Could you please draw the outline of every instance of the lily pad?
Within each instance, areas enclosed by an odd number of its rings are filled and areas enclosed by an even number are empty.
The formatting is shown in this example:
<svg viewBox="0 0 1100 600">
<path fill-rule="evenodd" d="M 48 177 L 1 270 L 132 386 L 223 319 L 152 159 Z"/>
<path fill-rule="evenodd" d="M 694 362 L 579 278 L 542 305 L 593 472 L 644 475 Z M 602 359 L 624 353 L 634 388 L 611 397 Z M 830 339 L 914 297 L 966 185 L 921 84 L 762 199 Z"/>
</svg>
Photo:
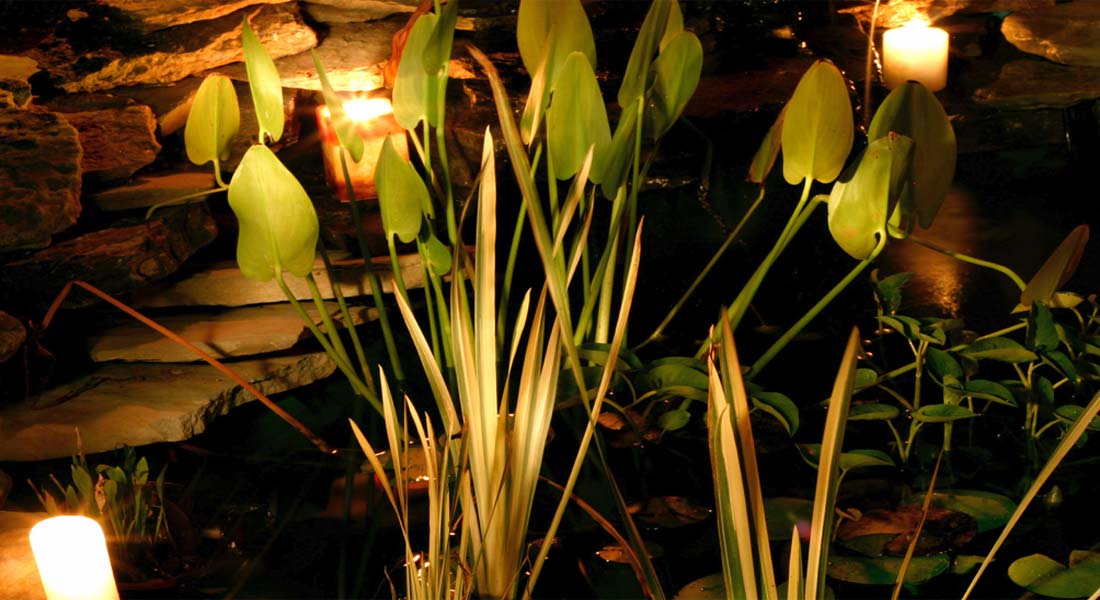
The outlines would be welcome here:
<svg viewBox="0 0 1100 600">
<path fill-rule="evenodd" d="M 1016 504 L 1008 497 L 995 493 L 977 490 L 969 490 L 961 489 L 948 491 L 935 492 L 932 497 L 932 506 L 947 508 L 968 514 L 975 519 L 978 532 L 983 532 L 998 529 L 1007 523 L 1016 508 Z M 923 501 L 922 496 L 913 496 L 906 502 L 919 503 Z"/>
<path fill-rule="evenodd" d="M 1069 567 L 1041 554 L 1035 554 L 1015 560 L 1008 568 L 1008 574 L 1012 581 L 1031 592 L 1054 598 L 1087 598 L 1100 588 L 1100 553 L 1079 550 L 1071 553 Z"/>
<path fill-rule="evenodd" d="M 800 498 L 778 497 L 776 498 L 764 498 L 764 510 L 770 540 L 790 540 L 794 526 L 808 531 L 812 517 L 813 501 Z"/>
<path fill-rule="evenodd" d="M 903 559 L 898 557 L 876 557 L 878 558 L 832 555 L 827 572 L 830 577 L 847 582 L 874 585 L 894 585 Z M 926 582 L 946 571 L 951 565 L 950 557 L 945 553 L 928 556 L 913 557 L 907 569 L 904 583 L 908 585 L 918 585 Z"/>
<path fill-rule="evenodd" d="M 903 505 L 895 509 L 874 509 L 864 512 L 859 520 L 845 520 L 837 530 L 837 540 L 845 546 L 865 554 L 876 556 L 885 555 L 904 556 L 921 519 L 922 507 L 914 505 Z M 968 514 L 954 510 L 931 506 L 916 546 L 915 555 L 921 556 L 949 551 L 962 547 L 973 539 L 977 532 L 976 520 Z M 872 538 L 877 546 L 867 544 L 865 538 Z"/>
<path fill-rule="evenodd" d="M 727 596 L 725 588 L 724 579 L 722 573 L 716 573 L 694 580 L 686 585 L 674 596 L 674 600 L 726 600 Z"/>
</svg>

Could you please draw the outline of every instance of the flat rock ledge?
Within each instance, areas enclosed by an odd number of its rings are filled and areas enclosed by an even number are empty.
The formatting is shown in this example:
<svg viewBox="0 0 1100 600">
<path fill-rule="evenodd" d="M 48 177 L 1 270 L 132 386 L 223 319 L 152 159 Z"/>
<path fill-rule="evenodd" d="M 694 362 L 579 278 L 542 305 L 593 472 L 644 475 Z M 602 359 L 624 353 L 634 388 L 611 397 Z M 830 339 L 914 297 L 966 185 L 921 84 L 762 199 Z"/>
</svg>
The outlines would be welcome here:
<svg viewBox="0 0 1100 600">
<path fill-rule="evenodd" d="M 0 511 L 0 590 L 6 598 L 25 600 L 45 600 L 45 595 L 29 541 L 29 530 L 38 522 L 50 516 L 44 512 L 28 512 Z"/>
<path fill-rule="evenodd" d="M 22 405 L 5 406 L 0 411 L 0 461 L 34 461 L 70 456 L 77 452 L 75 429 L 79 429 L 84 451 L 89 454 L 110 451 L 122 445 L 135 446 L 188 439 L 202 432 L 217 417 L 240 405 L 254 400 L 253 396 L 210 365 L 150 364 L 111 363 L 102 366 L 90 374 L 47 391 L 32 400 L 37 409 Z M 272 395 L 312 383 L 331 375 L 336 367 L 326 354 L 322 352 L 295 356 L 264 358 L 229 363 L 230 367 L 265 394 Z"/>
</svg>

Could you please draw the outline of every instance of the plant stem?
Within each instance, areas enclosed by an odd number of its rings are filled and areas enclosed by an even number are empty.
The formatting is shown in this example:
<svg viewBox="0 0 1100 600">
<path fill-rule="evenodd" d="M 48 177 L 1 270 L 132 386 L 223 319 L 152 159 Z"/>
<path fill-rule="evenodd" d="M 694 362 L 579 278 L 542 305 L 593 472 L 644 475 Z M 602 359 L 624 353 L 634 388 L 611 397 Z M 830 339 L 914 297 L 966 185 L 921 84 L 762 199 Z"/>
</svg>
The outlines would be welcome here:
<svg viewBox="0 0 1100 600">
<path fill-rule="evenodd" d="M 189 203 L 188 200 L 204 197 L 212 194 L 228 190 L 228 186 L 223 185 L 210 189 L 188 194 L 159 203 L 152 206 L 147 210 L 145 217 L 147 222 L 157 210 L 165 207 Z"/>
<path fill-rule="evenodd" d="M 379 316 L 379 321 L 388 355 L 398 388 L 404 388 L 405 379 L 389 319 L 380 278 L 377 273 L 374 266 L 358 204 L 355 198 L 346 159 L 346 150 L 342 148 L 339 155 L 355 227 L 357 241 L 367 275 L 371 285 L 371 291 Z M 399 268 L 393 275 L 395 281 L 401 277 Z"/>
<path fill-rule="evenodd" d="M 874 380 L 861 387 L 857 391 L 878 385 L 914 370 L 917 365 L 915 361 L 908 364 L 883 374 Z M 1026 323 L 1022 322 L 979 337 L 974 340 L 975 342 L 981 340 L 996 337 L 1017 331 L 1026 327 Z M 946 352 L 953 352 L 961 350 L 965 348 L 973 342 L 956 345 L 947 349 Z"/>
<path fill-rule="evenodd" d="M 361 373 L 366 384 L 375 390 L 373 379 L 361 341 L 358 335 L 357 327 L 353 319 L 345 298 L 340 287 L 330 275 L 330 287 L 334 297 L 337 301 L 342 315 L 349 330 L 352 343 L 354 348 Z M 319 243 L 319 252 L 328 274 L 334 273 L 330 258 L 323 243 Z"/>
<path fill-rule="evenodd" d="M 875 260 L 885 246 L 887 235 L 881 235 L 876 245 L 869 256 L 860 262 L 793 325 L 752 365 L 745 377 L 750 378 L 758 373 L 823 310 L 868 266 Z"/>
<path fill-rule="evenodd" d="M 643 342 L 634 348 L 635 352 L 652 342 L 660 338 L 664 331 L 709 273 L 732 244 L 761 203 L 765 195 L 765 186 L 760 186 L 757 198 L 732 231 L 723 242 L 706 265 L 657 327 Z"/>
<path fill-rule="evenodd" d="M 1014 271 L 1003 265 L 990 261 L 980 259 L 941 247 L 933 243 L 911 235 L 907 239 L 917 244 L 929 249 L 951 257 L 961 261 L 997 271 L 1010 278 L 1022 293 L 1026 289 L 1027 285 Z"/>
</svg>

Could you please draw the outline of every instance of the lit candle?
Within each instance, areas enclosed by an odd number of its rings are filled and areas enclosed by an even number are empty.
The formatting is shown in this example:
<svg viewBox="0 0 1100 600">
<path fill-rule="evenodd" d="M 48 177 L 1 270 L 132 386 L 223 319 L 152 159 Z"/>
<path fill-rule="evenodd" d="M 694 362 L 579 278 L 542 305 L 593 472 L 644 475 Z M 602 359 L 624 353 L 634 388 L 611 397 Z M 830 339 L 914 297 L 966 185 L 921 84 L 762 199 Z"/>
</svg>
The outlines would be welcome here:
<svg viewBox="0 0 1100 600">
<path fill-rule="evenodd" d="M 356 200 L 377 199 L 377 193 L 374 182 L 374 171 L 384 141 L 389 134 L 399 134 L 393 136 L 394 146 L 398 153 L 407 158 L 408 152 L 404 131 L 393 117 L 392 103 L 386 98 L 357 98 L 344 102 L 343 107 L 346 117 L 355 124 L 355 131 L 364 141 L 364 152 L 358 163 L 345 156 L 349 173 Z M 317 110 L 317 118 L 321 137 L 326 179 L 330 187 L 341 201 L 349 201 L 346 182 L 340 160 L 340 144 L 328 108 L 322 105 Z"/>
<path fill-rule="evenodd" d="M 47 600 L 118 600 L 119 596 L 113 574 L 102 529 L 95 520 L 78 516 L 59 516 L 46 519 L 38 523 L 32 528 L 29 536 L 31 546 L 46 595 Z"/>
<path fill-rule="evenodd" d="M 892 89 L 910 80 L 917 81 L 933 92 L 941 90 L 946 86 L 948 57 L 949 36 L 943 29 L 931 27 L 927 21 L 920 19 L 913 19 L 901 27 L 886 31 L 883 36 L 884 56 L 884 77 L 886 86 Z"/>
</svg>

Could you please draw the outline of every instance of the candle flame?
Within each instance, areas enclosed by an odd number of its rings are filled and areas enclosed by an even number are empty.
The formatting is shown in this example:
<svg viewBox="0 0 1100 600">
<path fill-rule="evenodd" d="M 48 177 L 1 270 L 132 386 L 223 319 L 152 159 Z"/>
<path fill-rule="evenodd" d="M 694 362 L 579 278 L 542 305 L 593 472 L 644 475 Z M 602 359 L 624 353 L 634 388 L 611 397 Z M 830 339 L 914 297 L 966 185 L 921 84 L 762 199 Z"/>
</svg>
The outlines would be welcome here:
<svg viewBox="0 0 1100 600">
<path fill-rule="evenodd" d="M 356 98 L 344 103 L 344 109 L 349 119 L 355 122 L 364 123 L 376 118 L 393 112 L 392 104 L 387 100 L 383 98 L 374 98 L 370 99 Z"/>
<path fill-rule="evenodd" d="M 922 16 L 915 16 L 903 24 L 902 27 L 909 28 L 925 28 L 930 27 L 931 24 L 929 20 Z"/>
</svg>

